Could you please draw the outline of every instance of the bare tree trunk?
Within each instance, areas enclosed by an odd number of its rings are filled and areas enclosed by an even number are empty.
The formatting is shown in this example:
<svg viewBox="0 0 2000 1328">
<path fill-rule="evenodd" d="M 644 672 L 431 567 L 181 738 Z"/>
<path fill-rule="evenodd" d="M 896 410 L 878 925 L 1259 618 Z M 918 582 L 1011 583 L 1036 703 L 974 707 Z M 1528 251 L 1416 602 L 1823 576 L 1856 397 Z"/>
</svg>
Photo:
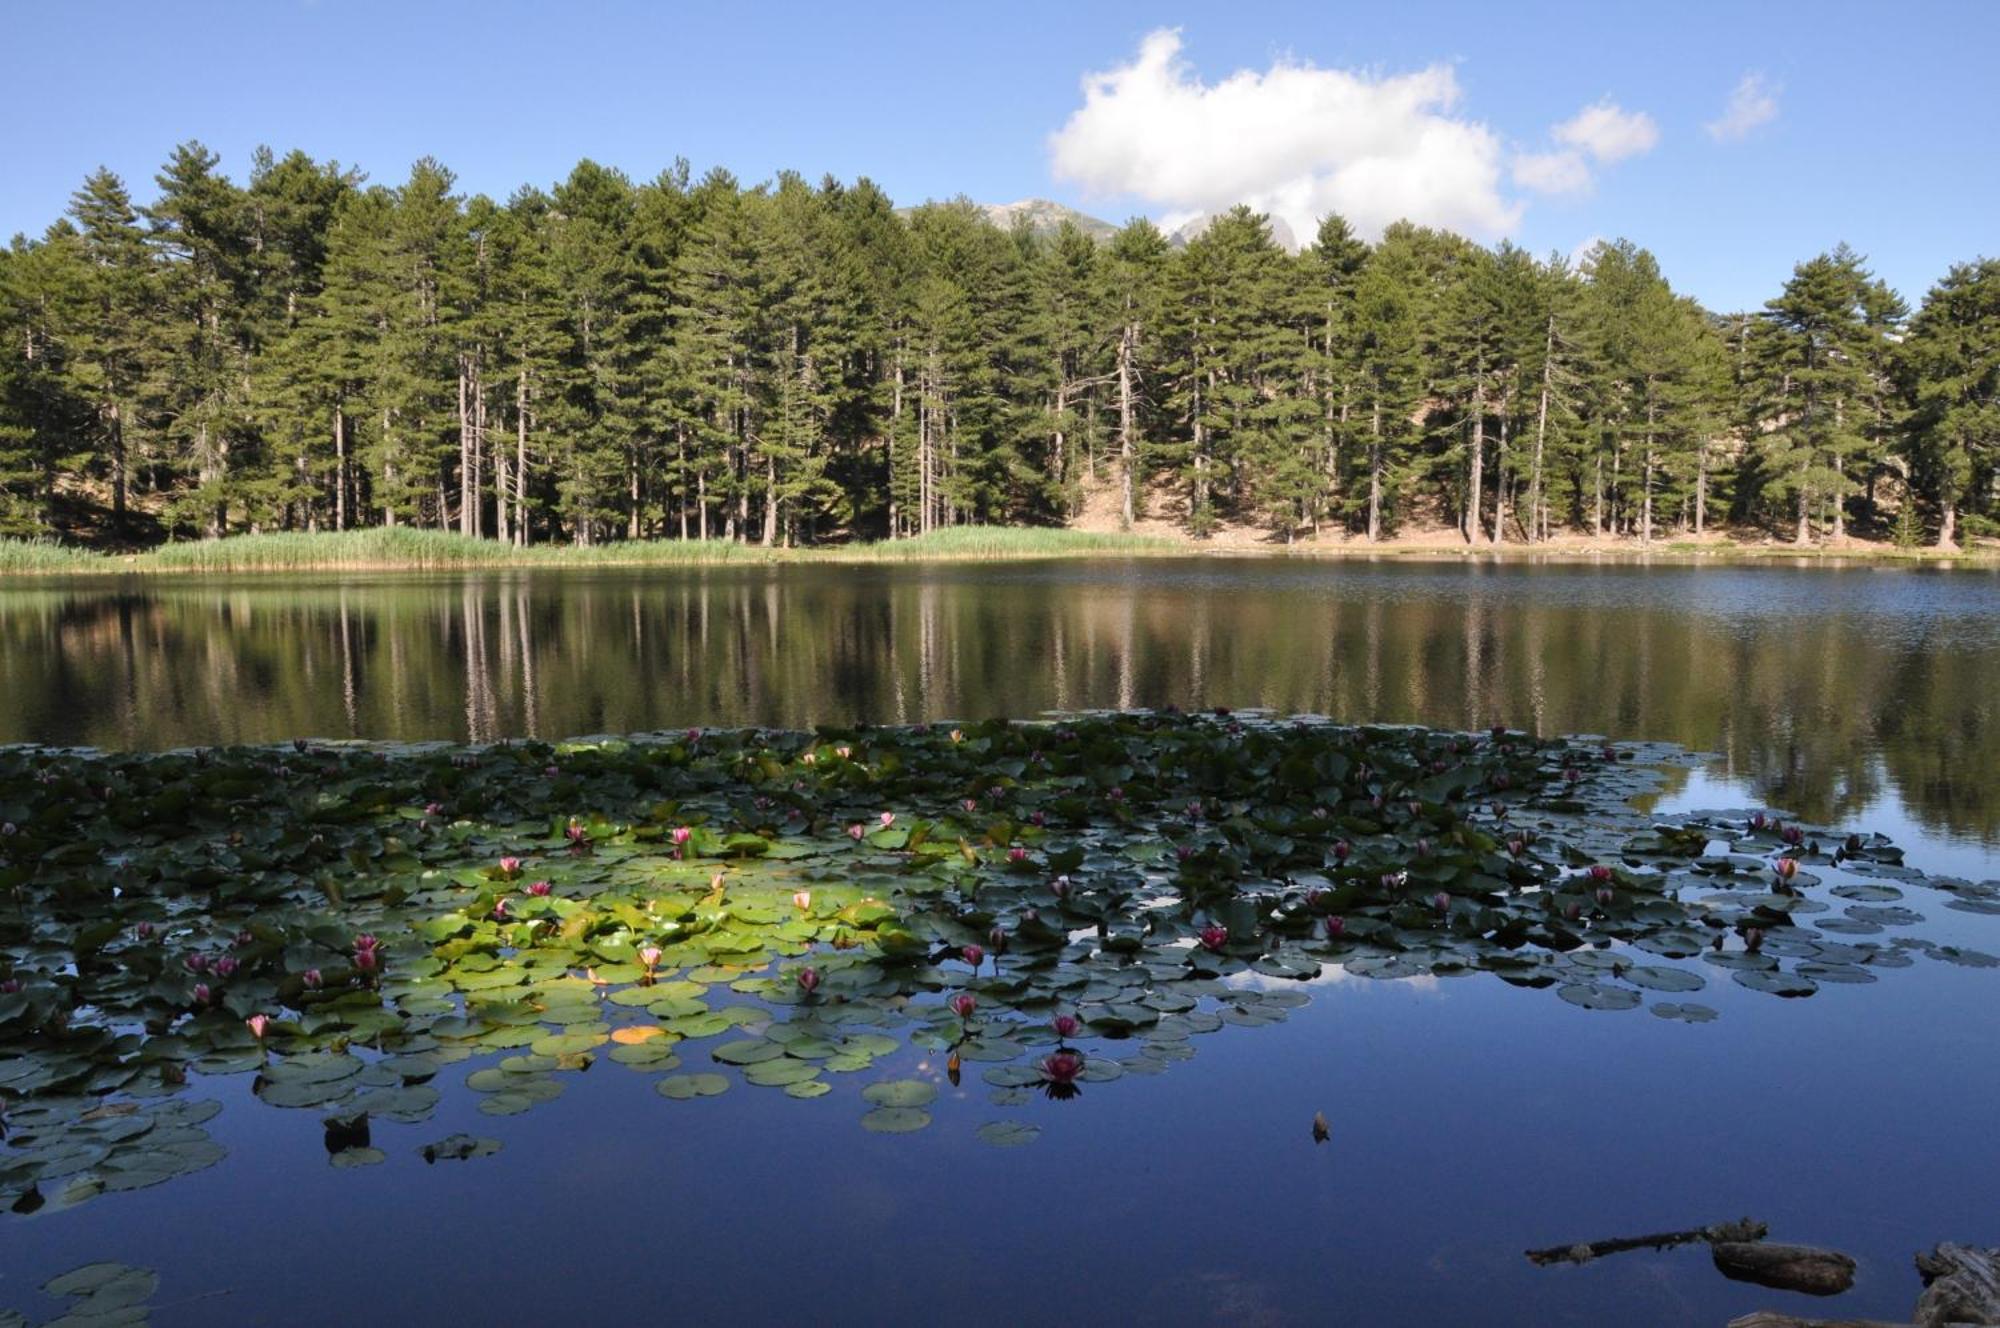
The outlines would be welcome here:
<svg viewBox="0 0 2000 1328">
<path fill-rule="evenodd" d="M 1797 500 L 1797 517 L 1795 537 L 1795 543 L 1802 546 L 1810 542 L 1810 527 L 1809 496 L 1802 468 L 1799 482 Z"/>
<path fill-rule="evenodd" d="M 527 547 L 531 536 L 526 500 L 528 471 L 527 444 L 530 423 L 527 373 L 524 367 L 519 377 L 517 389 L 517 419 L 516 458 L 514 472 L 514 534 L 517 547 Z"/>
<path fill-rule="evenodd" d="M 1383 459 L 1381 402 L 1378 395 L 1374 403 L 1371 425 L 1370 463 L 1370 478 L 1367 523 L 1367 540 L 1372 543 L 1379 540 L 1381 531 L 1381 508 Z"/>
<path fill-rule="evenodd" d="M 1468 543 L 1476 545 L 1482 541 L 1481 512 L 1483 492 L 1485 408 L 1483 354 L 1475 371 L 1471 450 L 1465 512 L 1464 535 Z"/>
<path fill-rule="evenodd" d="M 460 535 L 469 536 L 473 534 L 473 505 L 471 500 L 474 486 L 471 431 L 468 403 L 468 378 L 466 358 L 462 353 L 458 358 L 457 404 L 459 445 L 459 468 L 460 472 L 458 525 Z M 441 492 L 440 499 L 442 509 L 444 496 Z"/>
<path fill-rule="evenodd" d="M 1957 500 L 1947 489 L 1941 494 L 1940 507 L 1940 528 L 1936 547 L 1943 549 L 1956 547 Z M 1907 495 L 1907 488 L 1905 501 L 1913 500 Z"/>
<path fill-rule="evenodd" d="M 348 528 L 348 510 L 349 468 L 344 411 L 340 403 L 334 407 L 333 428 L 336 456 L 336 465 L 334 478 L 335 530 L 344 531 Z"/>
<path fill-rule="evenodd" d="M 1129 530 L 1134 523 L 1136 515 L 1136 467 L 1132 370 L 1137 329 L 1136 325 L 1128 322 L 1122 331 L 1118 360 L 1120 430 L 1121 498 L 1121 529 Z"/>
<path fill-rule="evenodd" d="M 1507 404 L 1504 400 L 1499 416 L 1499 429 L 1496 447 L 1495 468 L 1496 487 L 1492 531 L 1492 541 L 1496 546 L 1504 542 L 1504 526 L 1507 503 L 1505 459 L 1508 424 Z"/>
<path fill-rule="evenodd" d="M 1547 526 L 1544 490 L 1544 461 L 1546 430 L 1552 382 L 1554 314 L 1547 321 L 1545 333 L 1545 355 L 1538 402 L 1536 434 L 1530 486 L 1529 540 L 1533 542 L 1547 537 Z"/>
<path fill-rule="evenodd" d="M 772 547 L 776 536 L 779 512 L 779 504 L 775 460 L 767 450 L 765 461 L 766 492 L 761 537 L 761 545 L 766 548 Z"/>
<path fill-rule="evenodd" d="M 893 380 L 891 417 L 886 442 L 886 461 L 888 497 L 887 523 L 889 539 L 893 540 L 901 537 L 898 502 L 896 497 L 895 442 L 903 412 L 904 380 L 903 348 L 899 339 L 896 349 Z"/>
</svg>

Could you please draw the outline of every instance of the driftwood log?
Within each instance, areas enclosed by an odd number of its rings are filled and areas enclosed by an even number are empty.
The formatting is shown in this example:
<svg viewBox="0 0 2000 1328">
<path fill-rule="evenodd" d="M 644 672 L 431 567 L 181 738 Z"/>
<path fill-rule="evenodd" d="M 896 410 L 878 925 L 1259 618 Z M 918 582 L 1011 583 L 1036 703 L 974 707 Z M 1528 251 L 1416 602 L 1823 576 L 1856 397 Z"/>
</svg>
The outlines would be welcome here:
<svg viewBox="0 0 2000 1328">
<path fill-rule="evenodd" d="M 1749 1241 L 1731 1241 L 1712 1244 L 1712 1258 L 1718 1270 L 1731 1279 L 1817 1296 L 1837 1295 L 1849 1289 L 1853 1284 L 1856 1262 L 1845 1254 L 1808 1246 Z"/>
<path fill-rule="evenodd" d="M 1984 1249 L 1943 1242 L 1928 1254 L 1916 1255 L 1916 1267 L 1926 1286 L 1916 1306 L 1915 1321 L 1922 1328 L 1943 1328 L 1947 1325 L 2000 1325 L 2000 1249 Z"/>
<path fill-rule="evenodd" d="M 2000 1325 L 2000 1249 L 1985 1249 L 1945 1243 L 1926 1254 L 1916 1255 L 1916 1266 L 1926 1285 L 1910 1324 L 1890 1324 L 1875 1320 L 1805 1318 L 1772 1311 L 1760 1311 L 1731 1320 L 1727 1328 L 1993 1328 Z"/>
<path fill-rule="evenodd" d="M 1762 1240 L 1768 1229 L 1765 1224 L 1746 1219 L 1686 1230 L 1528 1250 L 1525 1256 L 1533 1263 L 1542 1266 L 1558 1263 L 1585 1263 L 1604 1255 L 1642 1249 L 1660 1250 L 1693 1243 L 1752 1242 Z"/>
</svg>

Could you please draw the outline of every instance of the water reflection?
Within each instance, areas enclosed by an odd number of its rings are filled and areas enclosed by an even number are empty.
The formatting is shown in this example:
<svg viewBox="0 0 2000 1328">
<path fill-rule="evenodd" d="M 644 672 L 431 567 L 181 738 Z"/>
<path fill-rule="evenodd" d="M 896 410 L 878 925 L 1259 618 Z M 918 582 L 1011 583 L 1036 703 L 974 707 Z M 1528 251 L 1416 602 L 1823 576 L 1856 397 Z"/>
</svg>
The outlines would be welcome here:
<svg viewBox="0 0 2000 1328">
<path fill-rule="evenodd" d="M 2000 577 L 1988 572 L 1590 566 L 1331 565 L 1193 560 L 921 568 L 819 567 L 278 579 L 26 583 L 0 590 L 0 738 L 141 748 L 312 735 L 483 740 L 715 724 L 803 725 L 852 720 L 891 722 L 1101 706 L 1235 704 L 1474 728 L 1505 720 L 1544 732 L 1588 731 L 1671 740 L 1718 753 L 1714 773 L 1814 820 L 1843 821 L 1892 797 L 1930 832 L 2000 842 L 2000 786 L 1989 767 L 2000 678 Z"/>
</svg>

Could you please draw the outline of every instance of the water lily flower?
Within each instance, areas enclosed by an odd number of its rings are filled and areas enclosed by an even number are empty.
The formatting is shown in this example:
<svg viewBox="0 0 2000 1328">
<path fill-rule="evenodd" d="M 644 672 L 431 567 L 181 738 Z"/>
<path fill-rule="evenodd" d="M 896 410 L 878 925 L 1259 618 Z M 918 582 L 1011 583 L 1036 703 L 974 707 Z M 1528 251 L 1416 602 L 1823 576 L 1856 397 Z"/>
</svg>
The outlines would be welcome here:
<svg viewBox="0 0 2000 1328">
<path fill-rule="evenodd" d="M 963 742 L 963 735 L 961 730 L 955 728 L 950 731 L 949 738 L 952 743 L 957 744 Z"/>
<path fill-rule="evenodd" d="M 1608 907 L 1613 903 L 1615 896 L 1614 891 L 1608 887 L 1601 887 L 1596 890 L 1595 895 L 1598 905 Z"/>
<path fill-rule="evenodd" d="M 1108 790 L 1106 795 L 1109 800 L 1113 802 L 1123 802 L 1125 795 L 1122 787 L 1115 786 Z"/>
<path fill-rule="evenodd" d="M 1323 928 L 1327 940 L 1331 941 L 1341 938 L 1344 933 L 1345 925 L 1344 917 L 1337 915 L 1330 915 L 1324 921 Z"/>
<path fill-rule="evenodd" d="M 1212 923 L 1203 927 L 1199 933 L 1199 941 L 1202 946 L 1212 952 L 1221 952 L 1227 945 L 1229 938 L 1228 927 L 1218 923 Z"/>
<path fill-rule="evenodd" d="M 835 748 L 836 754 L 843 760 L 851 758 L 851 747 L 846 745 L 841 745 Z"/>
<path fill-rule="evenodd" d="M 1176 845 L 1176 857 L 1178 861 L 1185 862 L 1191 859 L 1195 854 L 1195 850 L 1191 845 Z"/>
<path fill-rule="evenodd" d="M 533 897 L 548 897 L 552 891 L 551 883 L 546 880 L 538 880 L 526 886 L 526 893 Z"/>
<path fill-rule="evenodd" d="M 374 973 L 380 966 L 380 960 L 378 952 L 372 948 L 367 949 L 356 949 L 353 956 L 353 964 L 356 969 L 364 973 Z"/>
<path fill-rule="evenodd" d="M 1802 843 L 1804 837 L 1802 829 L 1798 825 L 1785 826 L 1780 836 L 1786 844 L 1795 846 Z"/>
<path fill-rule="evenodd" d="M 1058 899 L 1065 899 L 1071 894 L 1073 887 L 1071 879 L 1066 873 L 1055 877 L 1051 883 L 1051 889 Z"/>
<path fill-rule="evenodd" d="M 977 944 L 968 943 L 961 947 L 961 955 L 965 962 L 976 970 L 982 964 L 985 952 L 982 947 Z"/>
<path fill-rule="evenodd" d="M 253 1038 L 259 1041 L 263 1041 L 269 1028 L 270 1020 L 266 1014 L 258 1013 L 245 1018 L 245 1023 Z"/>
<path fill-rule="evenodd" d="M 10 977 L 0 982 L 0 994 L 18 994 L 22 989 L 22 981 L 18 978 Z"/>
<path fill-rule="evenodd" d="M 495 921 L 503 922 L 508 920 L 510 915 L 508 898 L 503 897 L 495 901 L 492 911 L 492 916 Z"/>
<path fill-rule="evenodd" d="M 204 953 L 196 952 L 183 956 L 183 964 L 191 972 L 199 974 L 207 971 L 209 964 L 209 959 Z"/>
<path fill-rule="evenodd" d="M 1426 838 L 1420 838 L 1415 845 L 1415 852 L 1420 859 L 1429 857 L 1432 851 L 1430 841 Z"/>
<path fill-rule="evenodd" d="M 499 872 L 504 878 L 512 879 L 520 874 L 521 864 L 519 857 L 505 856 L 500 859 L 498 865 Z"/>
<path fill-rule="evenodd" d="M 1076 1036 L 1082 1026 L 1075 1015 L 1067 1013 L 1059 1013 L 1051 1018 L 1051 1027 L 1060 1040 L 1066 1041 L 1070 1038 Z"/>
<path fill-rule="evenodd" d="M 1760 928 L 1752 927 L 1746 929 L 1744 933 L 1747 950 L 1753 953 L 1759 952 L 1764 939 L 1764 931 Z"/>
<path fill-rule="evenodd" d="M 991 948 L 998 954 L 1006 951 L 1008 938 L 1004 928 L 997 924 L 989 930 L 988 941 Z"/>
<path fill-rule="evenodd" d="M 205 983 L 196 983 L 193 989 L 193 1000 L 196 1007 L 208 1006 L 212 998 L 211 988 Z"/>
<path fill-rule="evenodd" d="M 1333 850 L 1336 860 L 1341 863 L 1345 862 L 1351 854 L 1352 846 L 1349 842 L 1343 839 L 1335 843 Z"/>
<path fill-rule="evenodd" d="M 147 921 L 140 921 L 135 928 L 135 933 L 138 939 L 143 940 L 150 939 L 154 931 L 154 925 Z"/>
<path fill-rule="evenodd" d="M 214 972 L 220 977 L 229 978 L 237 972 L 241 964 L 234 956 L 224 955 L 217 958 L 212 965 Z"/>
<path fill-rule="evenodd" d="M 808 996 L 812 995 L 820 984 L 821 976 L 816 968 L 808 966 L 800 969 L 796 976 L 796 982 L 803 993 Z"/>
<path fill-rule="evenodd" d="M 685 740 L 691 743 L 699 740 L 702 732 L 700 728 L 696 727 L 690 727 L 685 732 Z"/>
<path fill-rule="evenodd" d="M 867 832 L 864 825 L 858 822 L 848 826 L 847 833 L 852 840 L 860 842 Z"/>
<path fill-rule="evenodd" d="M 895 813 L 891 811 L 882 811 L 879 816 L 879 824 L 882 829 L 887 829 L 891 827 L 897 818 Z"/>
<path fill-rule="evenodd" d="M 1073 1051 L 1061 1050 L 1043 1058 L 1038 1067 L 1045 1082 L 1052 1086 L 1072 1088 L 1083 1070 L 1085 1063 L 1081 1055 Z"/>
<path fill-rule="evenodd" d="M 1019 863 L 1027 861 L 1029 854 L 1027 848 L 1020 846 L 1014 846 L 1009 849 L 1007 856 L 1009 863 Z"/>
<path fill-rule="evenodd" d="M 975 812 L 978 804 L 976 800 L 968 797 L 962 800 L 961 805 L 963 810 L 968 813 Z"/>
<path fill-rule="evenodd" d="M 1386 891 L 1394 891 L 1401 888 L 1407 879 L 1407 873 L 1400 871 L 1382 873 L 1379 882 L 1381 888 Z"/>
<path fill-rule="evenodd" d="M 1304 899 L 1307 908 L 1312 911 L 1317 911 L 1326 898 L 1326 891 L 1319 887 L 1315 886 L 1308 889 L 1305 894 Z"/>
<path fill-rule="evenodd" d="M 1444 891 L 1438 891 L 1433 896 L 1431 901 L 1436 911 L 1442 914 L 1447 912 L 1451 902 L 1449 894 Z"/>
<path fill-rule="evenodd" d="M 802 911 L 806 911 L 810 909 L 812 897 L 810 891 L 802 889 L 793 894 L 791 901 L 795 907 Z"/>
<path fill-rule="evenodd" d="M 1519 838 L 1512 838 L 1507 843 L 1507 850 L 1511 856 L 1518 858 L 1524 853 L 1526 846 L 1524 841 Z"/>
<path fill-rule="evenodd" d="M 817 759 L 816 753 L 808 751 L 801 758 L 803 764 L 810 766 L 816 765 Z"/>
<path fill-rule="evenodd" d="M 1798 863 L 1794 858 L 1784 857 L 1776 860 L 1773 865 L 1774 872 L 1779 879 L 1789 883 L 1796 875 L 1798 868 Z"/>
<path fill-rule="evenodd" d="M 656 970 L 663 956 L 663 951 L 658 945 L 648 944 L 639 948 L 636 953 L 639 960 L 646 973 L 650 975 Z"/>
<path fill-rule="evenodd" d="M 1578 903 L 1572 901 L 1564 908 L 1564 916 L 1571 921 L 1578 921 L 1581 916 L 1581 909 Z"/>
<path fill-rule="evenodd" d="M 577 818 L 572 817 L 565 830 L 566 837 L 573 844 L 581 844 L 586 841 L 588 837 L 586 829 Z"/>
<path fill-rule="evenodd" d="M 971 993 L 962 991 L 953 995 L 948 1002 L 949 1008 L 963 1020 L 969 1021 L 977 1006 L 977 998 Z"/>
<path fill-rule="evenodd" d="M 1611 881 L 1613 877 L 1612 869 L 1608 866 L 1602 864 L 1592 865 L 1589 871 L 1590 878 L 1593 882 L 1604 883 Z"/>
<path fill-rule="evenodd" d="M 303 986 L 308 990 L 316 991 L 323 988 L 323 976 L 320 970 L 315 967 L 304 971 L 302 978 Z"/>
<path fill-rule="evenodd" d="M 1040 809 L 1036 809 L 1030 813 L 1029 818 L 1030 823 L 1037 827 L 1044 827 L 1046 824 L 1046 812 Z"/>
<path fill-rule="evenodd" d="M 1753 831 L 1761 832 L 1769 826 L 1769 819 L 1764 812 L 1760 811 L 1755 813 L 1750 817 L 1749 826 Z"/>
<path fill-rule="evenodd" d="M 1580 782 L 1582 775 L 1581 770 L 1575 767 L 1566 767 L 1563 772 L 1563 776 L 1566 781 L 1572 783 Z"/>
</svg>

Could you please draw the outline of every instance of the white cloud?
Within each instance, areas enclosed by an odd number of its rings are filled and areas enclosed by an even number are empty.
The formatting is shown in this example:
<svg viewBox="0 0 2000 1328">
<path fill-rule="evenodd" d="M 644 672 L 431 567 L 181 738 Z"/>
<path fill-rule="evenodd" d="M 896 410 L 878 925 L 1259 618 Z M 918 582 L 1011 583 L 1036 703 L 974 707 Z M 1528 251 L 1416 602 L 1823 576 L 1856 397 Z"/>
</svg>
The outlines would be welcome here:
<svg viewBox="0 0 2000 1328">
<path fill-rule="evenodd" d="M 1240 70 L 1216 82 L 1204 82 L 1182 58 L 1179 30 L 1161 29 L 1147 35 L 1132 62 L 1083 77 L 1084 103 L 1049 140 L 1053 174 L 1099 193 L 1133 195 L 1176 212 L 1219 211 L 1240 202 L 1283 218 L 1297 236 L 1312 236 L 1323 213 L 1339 211 L 1366 234 L 1400 218 L 1486 237 L 1509 233 L 1519 221 L 1522 206 L 1500 194 L 1503 144 L 1487 126 L 1456 113 L 1460 95 L 1452 67 L 1443 63 L 1400 76 L 1336 70 L 1279 58 L 1266 71 Z"/>
<path fill-rule="evenodd" d="M 1712 138 L 1719 142 L 1740 140 L 1756 128 L 1775 119 L 1779 112 L 1777 97 L 1782 88 L 1767 82 L 1763 75 L 1752 71 L 1744 75 L 1735 87 L 1721 117 L 1706 124 L 1705 129 Z"/>
<path fill-rule="evenodd" d="M 1542 193 L 1556 195 L 1586 193 L 1592 185 L 1591 172 L 1581 153 L 1571 148 L 1541 153 L 1516 153 L 1511 162 L 1511 176 L 1517 185 Z"/>
<path fill-rule="evenodd" d="M 1658 142 L 1659 130 L 1651 117 L 1643 112 L 1626 112 L 1607 97 L 1585 108 L 1569 120 L 1555 126 L 1551 132 L 1557 141 L 1586 152 L 1599 163 L 1608 164 L 1649 151 Z"/>
</svg>

